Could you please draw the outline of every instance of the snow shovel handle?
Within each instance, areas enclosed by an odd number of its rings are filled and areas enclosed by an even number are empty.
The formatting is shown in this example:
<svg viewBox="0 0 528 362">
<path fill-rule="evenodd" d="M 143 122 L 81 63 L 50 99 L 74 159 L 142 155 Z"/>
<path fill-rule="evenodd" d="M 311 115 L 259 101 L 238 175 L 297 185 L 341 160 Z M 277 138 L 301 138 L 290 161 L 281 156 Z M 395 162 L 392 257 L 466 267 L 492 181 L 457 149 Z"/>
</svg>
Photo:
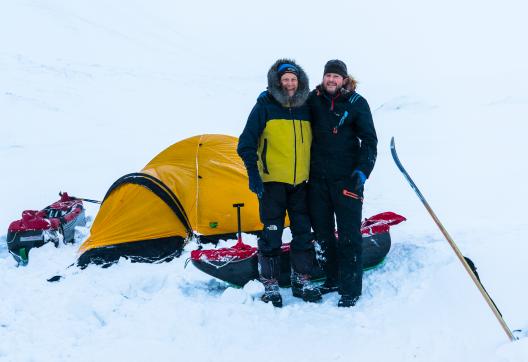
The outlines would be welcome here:
<svg viewBox="0 0 528 362">
<path fill-rule="evenodd" d="M 237 216 L 238 234 L 237 236 L 239 244 L 241 241 L 242 243 L 241 230 L 241 212 L 240 208 L 243 207 L 244 207 L 244 203 L 236 203 L 238 204 L 233 204 L 233 207 L 237 208 Z"/>
</svg>

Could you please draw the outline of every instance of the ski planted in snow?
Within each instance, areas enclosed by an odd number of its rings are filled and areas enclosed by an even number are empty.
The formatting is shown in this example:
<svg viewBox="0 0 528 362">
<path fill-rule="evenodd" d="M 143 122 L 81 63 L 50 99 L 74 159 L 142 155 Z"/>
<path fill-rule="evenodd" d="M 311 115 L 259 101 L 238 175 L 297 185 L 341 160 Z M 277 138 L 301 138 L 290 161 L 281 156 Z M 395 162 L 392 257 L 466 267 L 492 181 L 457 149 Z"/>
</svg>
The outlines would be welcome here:
<svg viewBox="0 0 528 362">
<path fill-rule="evenodd" d="M 510 340 L 514 341 L 518 339 L 512 332 L 510 328 L 506 324 L 501 314 L 492 299 L 484 288 L 475 272 L 471 269 L 473 269 L 468 263 L 466 259 L 462 254 L 455 243 L 434 212 L 408 173 L 403 166 L 398 157 L 395 144 L 394 137 L 391 138 L 391 153 L 395 163 L 409 184 L 421 201 L 452 248 L 456 255 L 479 290 L 497 319 Z"/>
</svg>

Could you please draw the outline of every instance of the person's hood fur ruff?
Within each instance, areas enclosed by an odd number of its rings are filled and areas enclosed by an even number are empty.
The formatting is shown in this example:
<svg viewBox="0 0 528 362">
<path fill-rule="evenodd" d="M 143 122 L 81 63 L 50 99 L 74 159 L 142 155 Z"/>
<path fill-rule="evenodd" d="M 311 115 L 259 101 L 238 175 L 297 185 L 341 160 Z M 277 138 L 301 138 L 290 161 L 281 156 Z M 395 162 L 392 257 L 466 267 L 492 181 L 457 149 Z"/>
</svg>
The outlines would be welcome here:
<svg viewBox="0 0 528 362">
<path fill-rule="evenodd" d="M 293 60 L 284 58 L 276 61 L 271 67 L 268 72 L 268 91 L 278 102 L 284 106 L 298 107 L 304 104 L 308 97 L 310 89 L 309 88 L 309 81 L 308 77 L 302 68 Z M 285 63 L 292 64 L 299 70 L 298 81 L 298 89 L 292 97 L 288 97 L 287 93 L 282 89 L 278 75 L 278 67 Z"/>
</svg>

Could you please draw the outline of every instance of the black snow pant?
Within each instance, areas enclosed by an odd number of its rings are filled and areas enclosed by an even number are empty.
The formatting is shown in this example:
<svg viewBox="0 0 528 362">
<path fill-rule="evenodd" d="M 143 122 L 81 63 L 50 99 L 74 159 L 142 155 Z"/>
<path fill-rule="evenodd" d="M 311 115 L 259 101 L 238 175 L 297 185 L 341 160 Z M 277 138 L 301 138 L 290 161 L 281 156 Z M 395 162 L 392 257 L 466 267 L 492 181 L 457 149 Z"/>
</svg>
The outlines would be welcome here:
<svg viewBox="0 0 528 362">
<path fill-rule="evenodd" d="M 259 259 L 259 269 L 261 277 L 268 279 L 278 279 L 280 275 L 279 261 L 281 252 L 283 229 L 287 210 L 290 221 L 290 228 L 292 235 L 292 240 L 290 246 L 290 256 L 291 266 L 294 271 L 303 274 L 312 274 L 315 263 L 315 252 L 308 208 L 307 191 L 307 182 L 294 186 L 289 184 L 277 182 L 265 182 L 264 187 L 264 192 L 259 201 L 260 220 L 264 225 L 261 236 L 258 241 Z"/>
<path fill-rule="evenodd" d="M 355 296 L 360 296 L 362 291 L 362 276 L 363 272 L 362 257 L 362 238 L 361 233 L 362 205 L 363 189 L 354 192 L 349 179 L 333 180 L 322 178 L 311 178 L 309 184 L 309 207 L 312 225 L 315 232 L 315 239 L 321 247 L 321 261 L 329 283 L 337 283 L 340 295 Z M 335 234 L 335 225 L 337 221 L 338 240 Z"/>
</svg>

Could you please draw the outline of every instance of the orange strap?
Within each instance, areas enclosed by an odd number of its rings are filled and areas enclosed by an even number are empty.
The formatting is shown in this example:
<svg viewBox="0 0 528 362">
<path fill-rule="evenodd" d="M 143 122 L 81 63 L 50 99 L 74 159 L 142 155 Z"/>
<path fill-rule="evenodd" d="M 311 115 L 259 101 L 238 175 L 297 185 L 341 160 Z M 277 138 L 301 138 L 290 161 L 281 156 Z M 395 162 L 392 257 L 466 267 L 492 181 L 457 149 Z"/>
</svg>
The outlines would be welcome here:
<svg viewBox="0 0 528 362">
<path fill-rule="evenodd" d="M 361 201 L 362 203 L 363 201 L 363 197 L 361 197 L 358 195 L 345 189 L 344 188 L 342 192 L 344 196 L 350 197 Z"/>
</svg>

